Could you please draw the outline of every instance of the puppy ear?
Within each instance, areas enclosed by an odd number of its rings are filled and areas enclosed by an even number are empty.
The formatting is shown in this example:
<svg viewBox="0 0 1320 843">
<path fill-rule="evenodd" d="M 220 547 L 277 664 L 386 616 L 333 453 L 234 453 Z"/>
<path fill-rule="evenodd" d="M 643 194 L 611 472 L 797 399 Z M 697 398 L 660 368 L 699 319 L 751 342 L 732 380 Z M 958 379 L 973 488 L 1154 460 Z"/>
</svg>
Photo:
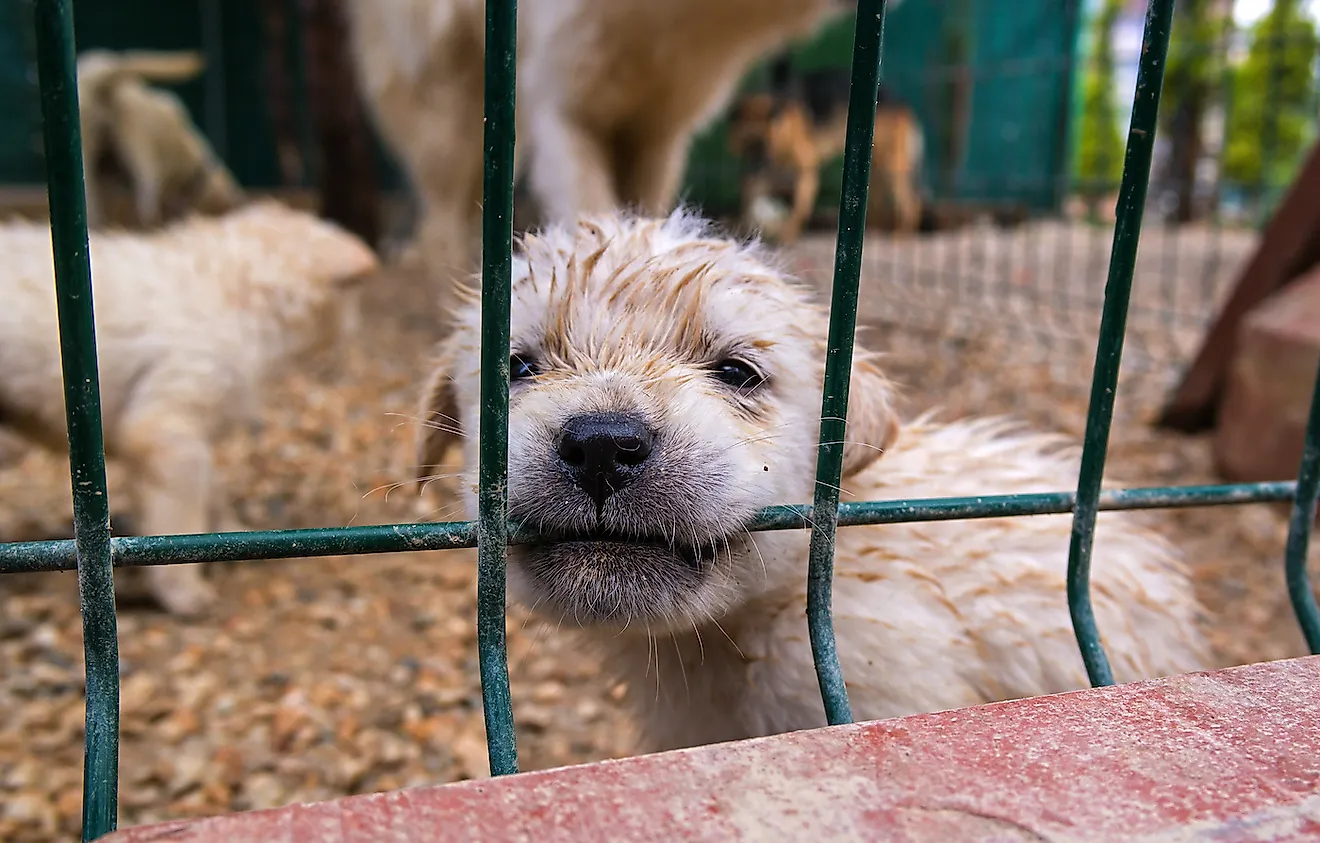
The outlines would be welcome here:
<svg viewBox="0 0 1320 843">
<path fill-rule="evenodd" d="M 843 471 L 844 476 L 856 474 L 875 462 L 896 441 L 900 426 L 894 406 L 894 396 L 892 384 L 869 359 L 860 349 L 854 360 L 850 386 Z"/>
<path fill-rule="evenodd" d="M 453 380 L 449 372 L 449 356 L 443 353 L 429 376 L 418 416 L 417 435 L 415 446 L 416 467 L 415 472 L 419 490 L 424 486 L 425 481 L 436 473 L 447 450 L 463 435 Z"/>
</svg>

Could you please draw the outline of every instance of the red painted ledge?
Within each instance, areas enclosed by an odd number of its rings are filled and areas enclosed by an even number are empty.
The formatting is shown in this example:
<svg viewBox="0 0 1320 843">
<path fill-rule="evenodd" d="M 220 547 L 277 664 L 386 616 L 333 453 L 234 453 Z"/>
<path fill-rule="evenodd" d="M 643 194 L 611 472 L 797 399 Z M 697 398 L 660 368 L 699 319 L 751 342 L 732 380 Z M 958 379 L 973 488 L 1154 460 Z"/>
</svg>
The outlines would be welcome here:
<svg viewBox="0 0 1320 843">
<path fill-rule="evenodd" d="M 611 841 L 992 841 L 1144 841 L 1320 841 L 1320 656 L 1161 680 L 538 772 L 125 830 L 104 839 L 116 843 L 330 843 L 469 841 L 553 843 Z"/>
</svg>

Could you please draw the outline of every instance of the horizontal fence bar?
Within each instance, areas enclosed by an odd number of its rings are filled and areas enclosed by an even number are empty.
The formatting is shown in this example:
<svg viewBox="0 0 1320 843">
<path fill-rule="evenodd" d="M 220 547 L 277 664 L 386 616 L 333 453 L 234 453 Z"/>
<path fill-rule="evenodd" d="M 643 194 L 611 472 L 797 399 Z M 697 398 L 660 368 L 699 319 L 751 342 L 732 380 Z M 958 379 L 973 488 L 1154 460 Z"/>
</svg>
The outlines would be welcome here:
<svg viewBox="0 0 1320 843">
<path fill-rule="evenodd" d="M 476 544 L 475 522 L 447 522 L 165 536 L 117 537 L 110 541 L 115 566 L 128 567 L 182 563 L 250 561 L 473 548 Z M 841 503 L 837 522 L 844 527 L 902 523 L 1071 513 L 1077 493 L 1061 491 L 1029 494 L 854 502 Z M 1257 483 L 1134 488 L 1101 492 L 1098 508 L 1103 511 L 1142 510 L 1288 502 L 1294 498 L 1297 486 L 1295 480 Z M 76 553 L 72 539 L 0 544 L 0 574 L 68 571 L 76 568 Z M 809 529 L 813 519 L 812 505 L 782 505 L 763 509 L 747 526 L 752 532 Z M 510 524 L 509 544 L 525 544 L 539 537 Z"/>
</svg>

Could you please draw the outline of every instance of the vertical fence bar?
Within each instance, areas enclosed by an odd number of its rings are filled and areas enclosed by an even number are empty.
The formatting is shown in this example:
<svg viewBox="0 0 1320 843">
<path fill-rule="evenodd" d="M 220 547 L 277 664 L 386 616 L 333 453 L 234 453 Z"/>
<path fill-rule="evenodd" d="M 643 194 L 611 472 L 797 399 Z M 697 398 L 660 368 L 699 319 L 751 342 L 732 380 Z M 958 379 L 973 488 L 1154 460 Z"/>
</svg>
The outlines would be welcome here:
<svg viewBox="0 0 1320 843">
<path fill-rule="evenodd" d="M 90 840 L 113 831 L 117 820 L 117 783 L 119 700 L 117 638 L 104 452 L 103 445 L 77 91 L 72 0 L 37 0 L 35 10 L 38 68 L 69 447 L 79 586 L 84 636 L 86 680 L 83 840 Z"/>
<path fill-rule="evenodd" d="M 478 549 L 478 647 L 491 775 L 517 773 L 517 754 L 509 686 L 506 634 L 507 457 L 509 373 L 509 337 L 514 145 L 515 139 L 516 0 L 489 0 L 486 4 L 484 167 L 481 335 L 481 380 Z"/>
<path fill-rule="evenodd" d="M 833 283 L 814 503 L 814 521 L 810 542 L 807 613 L 813 655 L 828 722 L 833 725 L 852 721 L 843 673 L 838 660 L 832 618 L 832 576 L 857 307 L 878 88 L 885 5 L 884 0 L 859 0 L 854 40 L 842 190 Z"/>
<path fill-rule="evenodd" d="M 1145 22 L 1141 54 L 1120 191 L 1093 376 L 1068 559 L 1067 597 L 1074 630 L 1090 681 L 1095 686 L 1114 684 L 1096 624 L 1089 589 L 1090 566 L 1098 507 L 1123 346 L 1128 307 L 1135 268 L 1174 4 L 1173 0 L 1149 0 Z"/>
<path fill-rule="evenodd" d="M 1320 654 L 1320 613 L 1312 590 L 1307 568 L 1308 549 L 1320 494 L 1320 370 L 1314 388 L 1285 551 L 1285 571 L 1289 596 L 1309 650 L 1314 654 Z"/>
</svg>

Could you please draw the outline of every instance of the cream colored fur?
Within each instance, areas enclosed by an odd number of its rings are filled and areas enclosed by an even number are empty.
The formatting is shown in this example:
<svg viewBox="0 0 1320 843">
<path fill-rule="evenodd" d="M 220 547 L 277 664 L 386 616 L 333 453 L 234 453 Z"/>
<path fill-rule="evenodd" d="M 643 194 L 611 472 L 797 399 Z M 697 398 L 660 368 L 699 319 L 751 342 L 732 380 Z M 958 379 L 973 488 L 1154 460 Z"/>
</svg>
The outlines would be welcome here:
<svg viewBox="0 0 1320 843">
<path fill-rule="evenodd" d="M 856 7 L 834 0 L 529 0 L 518 6 L 517 161 L 529 165 L 530 186 L 538 205 L 551 220 L 565 220 L 580 212 L 606 212 L 622 205 L 664 214 L 674 205 L 692 136 L 724 107 L 740 77 L 754 60 L 792 38 L 808 34 L 828 17 Z M 354 49 L 361 84 L 383 134 L 405 163 L 424 205 L 417 244 L 422 258 L 435 274 L 470 271 L 475 252 L 482 190 L 484 1 L 475 0 L 352 0 Z"/>
<path fill-rule="evenodd" d="M 90 242 L 104 434 L 108 457 L 123 460 L 131 472 L 139 525 L 146 534 L 176 534 L 235 528 L 216 485 L 210 445 L 218 434 L 251 417 L 260 405 L 261 382 L 284 361 L 327 348 L 351 325 L 357 309 L 352 282 L 376 268 L 374 254 L 356 238 L 314 217 L 271 202 L 259 202 L 219 218 L 191 218 L 153 233 L 92 232 Z M 0 424 L 57 452 L 67 448 L 49 225 L 30 221 L 11 221 L 0 226 L 0 302 Z M 203 610 L 214 594 L 194 564 L 148 568 L 148 580 L 157 599 L 172 612 L 190 614 Z"/>
<path fill-rule="evenodd" d="M 802 530 L 749 534 L 743 527 L 759 507 L 812 501 L 826 330 L 825 311 L 752 247 L 713 236 L 696 218 L 677 213 L 663 221 L 602 215 L 529 238 L 514 261 L 511 351 L 537 373 L 511 383 L 508 493 L 511 516 L 545 533 L 572 534 L 575 542 L 510 548 L 510 594 L 554 622 L 583 626 L 627 688 L 648 750 L 667 749 L 820 726 L 826 723 L 813 666 L 805 612 L 808 533 Z M 1081 688 L 1088 683 L 1071 628 L 1064 589 L 1071 519 L 1062 515 L 842 528 L 838 535 L 833 604 L 838 647 L 855 717 L 876 719 Z M 1056 491 L 1075 488 L 1079 452 L 1058 437 L 1023 430 L 1002 419 L 900 423 L 892 408 L 893 390 L 868 354 L 860 350 L 853 370 L 843 486 L 845 501 Z M 1206 668 L 1192 586 L 1173 548 L 1132 514 L 1104 513 L 1100 515 L 1092 573 L 1096 617 L 1119 682 Z M 588 411 L 636 414 L 654 431 L 655 446 L 636 479 L 610 496 L 599 512 L 566 475 L 556 449 L 566 421 Z M 445 343 L 427 392 L 419 454 L 423 475 L 436 470 L 448 445 L 478 428 L 479 306 L 470 302 L 458 313 L 459 327 Z M 767 377 L 763 386 L 734 390 L 715 379 L 717 360 L 742 359 Z M 463 489 L 469 515 L 476 517 L 477 436 L 462 438 L 468 471 Z M 659 545 L 633 545 L 627 536 L 659 536 Z M 615 544 L 594 543 L 586 534 L 612 536 Z"/>
<path fill-rule="evenodd" d="M 152 227 L 164 219 L 167 206 L 221 214 L 239 205 L 243 198 L 242 190 L 195 125 L 184 105 L 173 93 L 146 85 L 146 81 L 181 82 L 197 76 L 203 69 L 202 57 L 193 51 L 168 52 L 87 50 L 78 57 L 78 78 L 81 125 L 89 226 L 99 227 L 105 224 L 101 178 L 95 166 L 103 150 L 109 147 L 132 181 L 139 223 Z"/>
</svg>

